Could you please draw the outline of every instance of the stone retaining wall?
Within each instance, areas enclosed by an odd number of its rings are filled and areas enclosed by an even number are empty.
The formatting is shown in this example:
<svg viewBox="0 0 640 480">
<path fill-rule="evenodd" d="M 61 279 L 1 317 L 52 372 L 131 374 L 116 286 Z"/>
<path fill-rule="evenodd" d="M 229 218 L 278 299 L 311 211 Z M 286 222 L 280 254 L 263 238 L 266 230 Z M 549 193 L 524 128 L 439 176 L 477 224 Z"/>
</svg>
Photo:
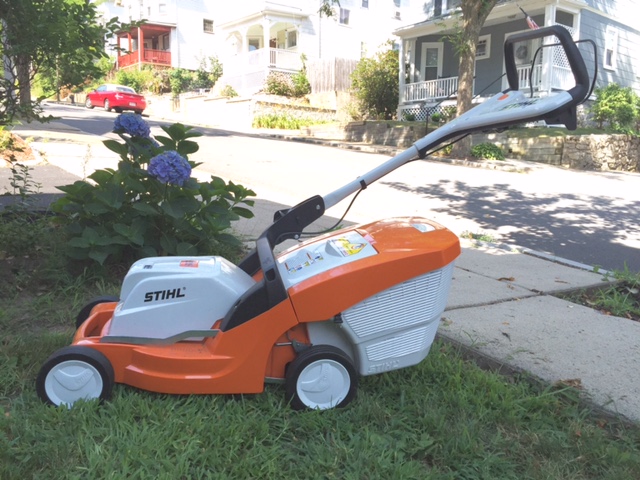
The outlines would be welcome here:
<svg viewBox="0 0 640 480">
<path fill-rule="evenodd" d="M 472 134 L 472 144 L 487 143 L 494 143 L 502 148 L 506 157 L 583 170 L 596 170 L 605 171 L 610 170 L 640 172 L 640 138 L 624 135 L 545 136 L 541 128 L 541 135 L 530 138 L 520 138 L 510 137 L 506 133 L 496 134 Z M 407 148 L 426 133 L 424 127 L 413 125 L 399 125 L 389 122 L 352 122 L 343 127 L 322 130 L 310 128 L 302 132 L 307 135 L 356 142 Z"/>
</svg>

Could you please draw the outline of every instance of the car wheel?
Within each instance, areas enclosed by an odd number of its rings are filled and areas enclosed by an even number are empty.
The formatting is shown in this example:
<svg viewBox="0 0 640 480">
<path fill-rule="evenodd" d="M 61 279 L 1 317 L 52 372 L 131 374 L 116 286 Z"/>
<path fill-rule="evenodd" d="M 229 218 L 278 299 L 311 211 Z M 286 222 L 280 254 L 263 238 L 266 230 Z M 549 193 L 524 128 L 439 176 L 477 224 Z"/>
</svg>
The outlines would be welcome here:
<svg viewBox="0 0 640 480">
<path fill-rule="evenodd" d="M 86 321 L 94 307 L 99 304 L 104 303 L 118 302 L 120 297 L 114 296 L 106 295 L 104 296 L 99 296 L 92 299 L 86 304 L 81 308 L 77 316 L 75 326 L 77 330 L 85 321 Z"/>
<path fill-rule="evenodd" d="M 134 110 L 134 113 L 140 115 L 142 115 L 143 110 L 142 112 L 142 110 Z"/>
<path fill-rule="evenodd" d="M 123 108 L 115 107 L 114 106 L 114 111 L 117 113 L 122 113 L 123 110 L 121 109 Z"/>
<path fill-rule="evenodd" d="M 44 402 L 56 406 L 64 405 L 71 408 L 76 401 L 97 399 L 102 401 L 110 398 L 114 383 L 114 372 L 111 364 L 104 354 L 91 348 L 82 346 L 70 346 L 61 349 L 50 356 L 45 362 L 39 372 L 36 381 L 36 390 L 38 395 Z"/>
<path fill-rule="evenodd" d="M 93 109 L 94 107 L 94 106 L 91 101 L 90 98 L 87 97 L 85 103 L 85 107 L 89 109 Z"/>
<path fill-rule="evenodd" d="M 358 379 L 357 373 L 352 361 L 341 349 L 328 345 L 318 345 L 310 348 L 300 353 L 287 369 L 286 382 L 286 399 L 294 410 L 341 408 L 350 403 L 355 397 L 357 389 Z"/>
<path fill-rule="evenodd" d="M 110 103 L 108 99 L 105 99 L 104 104 L 104 110 L 108 112 L 111 110 Z"/>
</svg>

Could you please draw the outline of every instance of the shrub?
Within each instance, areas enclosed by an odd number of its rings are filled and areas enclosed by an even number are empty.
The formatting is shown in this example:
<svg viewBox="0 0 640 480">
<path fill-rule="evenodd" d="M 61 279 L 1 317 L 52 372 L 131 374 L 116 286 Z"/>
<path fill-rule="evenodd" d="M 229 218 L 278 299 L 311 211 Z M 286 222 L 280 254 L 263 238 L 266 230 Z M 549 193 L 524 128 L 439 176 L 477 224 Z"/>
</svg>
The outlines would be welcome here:
<svg viewBox="0 0 640 480">
<path fill-rule="evenodd" d="M 281 72 L 270 72 L 266 79 L 265 92 L 269 94 L 291 97 L 294 89 L 292 78 L 288 75 Z"/>
<path fill-rule="evenodd" d="M 492 160 L 504 160 L 505 158 L 504 154 L 501 148 L 495 144 L 489 143 L 483 143 L 476 145 L 471 148 L 471 155 L 476 158 Z"/>
<path fill-rule="evenodd" d="M 291 79 L 293 86 L 291 93 L 292 97 L 302 97 L 307 94 L 311 93 L 311 86 L 306 74 L 306 69 L 303 68 L 302 70 L 294 74 Z"/>
<path fill-rule="evenodd" d="M 228 249 L 228 245 L 239 247 L 241 242 L 228 232 L 232 222 L 242 217 L 251 218 L 254 214 L 242 205 L 253 206 L 253 201 L 247 198 L 255 194 L 244 187 L 212 176 L 210 182 L 200 182 L 190 176 L 191 170 L 199 165 L 188 160 L 188 155 L 198 151 L 198 144 L 190 139 L 202 135 L 179 123 L 162 128 L 168 136 L 150 137 L 148 124 L 141 117 L 128 112 L 117 117 L 113 131 L 124 141 L 105 140 L 104 145 L 121 156 L 118 168 L 98 170 L 89 176 L 92 183 L 81 181 L 58 188 L 67 194 L 52 205 L 52 210 L 58 214 L 57 221 L 64 226 L 69 237 L 67 254 L 72 258 L 80 260 L 91 259 L 101 264 L 129 261 L 148 256 L 177 255 L 209 255 Z"/>
<path fill-rule="evenodd" d="M 286 129 L 293 130 L 312 125 L 327 123 L 326 121 L 294 116 L 290 114 L 269 114 L 256 116 L 253 121 L 252 127 L 257 128 Z"/>
<path fill-rule="evenodd" d="M 169 77 L 169 81 L 171 89 L 172 94 L 176 96 L 188 90 L 194 80 L 194 76 L 192 72 L 188 70 L 180 68 L 170 69 Z"/>
<path fill-rule="evenodd" d="M 142 92 L 148 90 L 153 83 L 154 74 L 151 70 L 145 69 L 140 70 L 119 70 L 116 74 L 116 82 L 119 84 L 128 86 L 132 88 L 137 92 Z"/>
<path fill-rule="evenodd" d="M 398 58 L 398 52 L 389 47 L 388 51 L 381 52 L 374 58 L 364 58 L 360 60 L 351 76 L 353 94 L 357 101 L 357 107 L 361 112 L 362 116 L 379 119 L 391 119 L 395 116 L 398 104 L 399 87 L 398 74 L 399 63 Z"/>
<path fill-rule="evenodd" d="M 591 108 L 591 112 L 598 123 L 599 128 L 603 128 L 604 123 L 608 123 L 613 130 L 626 133 L 630 133 L 637 130 L 637 124 L 640 117 L 640 97 L 629 87 L 622 87 L 616 83 L 612 83 L 603 88 L 597 88 L 595 91 L 596 99 Z"/>
<path fill-rule="evenodd" d="M 221 90 L 220 95 L 224 97 L 229 97 L 231 98 L 239 96 L 239 95 L 231 85 L 227 85 Z"/>
</svg>

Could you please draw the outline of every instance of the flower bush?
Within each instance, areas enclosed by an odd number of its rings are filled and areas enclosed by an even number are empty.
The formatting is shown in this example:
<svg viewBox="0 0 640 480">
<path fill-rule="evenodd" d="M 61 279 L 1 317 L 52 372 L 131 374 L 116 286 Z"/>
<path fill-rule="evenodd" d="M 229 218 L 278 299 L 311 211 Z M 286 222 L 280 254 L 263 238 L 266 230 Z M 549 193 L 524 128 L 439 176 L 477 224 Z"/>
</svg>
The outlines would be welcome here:
<svg viewBox="0 0 640 480">
<path fill-rule="evenodd" d="M 89 175 L 89 181 L 78 181 L 73 184 L 59 187 L 66 195 L 52 205 L 52 210 L 57 213 L 57 221 L 63 225 L 69 237 L 67 254 L 74 259 L 95 261 L 101 264 L 125 262 L 148 256 L 177 255 L 212 255 L 227 252 L 230 247 L 239 249 L 242 242 L 230 232 L 231 223 L 241 217 L 251 218 L 254 192 L 242 186 L 214 176 L 207 182 L 200 182 L 190 176 L 198 164 L 187 159 L 189 155 L 199 150 L 198 144 L 191 139 L 202 135 L 190 127 L 178 123 L 161 129 L 167 134 L 152 137 L 148 123 L 139 115 L 126 113 L 118 116 L 114 124 L 114 131 L 123 141 L 107 140 L 103 144 L 121 156 L 117 169 L 100 169 Z"/>
</svg>

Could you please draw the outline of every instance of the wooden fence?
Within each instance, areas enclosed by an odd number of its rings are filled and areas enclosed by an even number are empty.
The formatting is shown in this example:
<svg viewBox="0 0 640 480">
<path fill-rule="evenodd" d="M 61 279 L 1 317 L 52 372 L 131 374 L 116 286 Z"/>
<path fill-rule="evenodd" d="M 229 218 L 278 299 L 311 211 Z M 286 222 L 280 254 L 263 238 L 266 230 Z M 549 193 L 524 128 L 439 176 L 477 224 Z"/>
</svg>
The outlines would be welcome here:
<svg viewBox="0 0 640 480">
<path fill-rule="evenodd" d="M 311 87 L 313 93 L 336 92 L 344 92 L 349 91 L 351 84 L 351 73 L 355 70 L 358 60 L 334 58 L 336 59 L 316 59 L 307 61 L 307 74 Z"/>
</svg>

